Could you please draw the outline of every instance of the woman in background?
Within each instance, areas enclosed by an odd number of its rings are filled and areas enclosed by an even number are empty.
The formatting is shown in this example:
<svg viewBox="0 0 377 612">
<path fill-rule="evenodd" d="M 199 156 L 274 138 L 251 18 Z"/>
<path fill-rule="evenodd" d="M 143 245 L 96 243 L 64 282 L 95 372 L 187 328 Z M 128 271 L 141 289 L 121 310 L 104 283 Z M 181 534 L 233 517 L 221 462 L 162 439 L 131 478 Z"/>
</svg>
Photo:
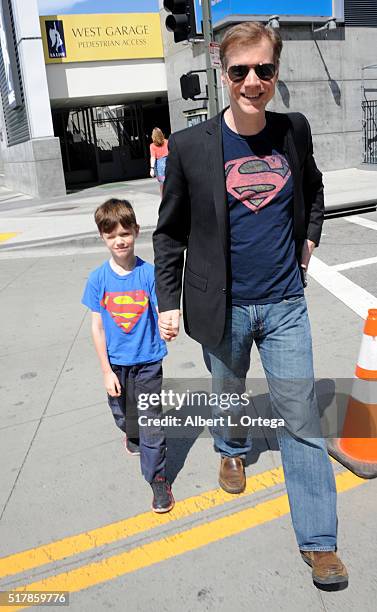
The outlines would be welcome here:
<svg viewBox="0 0 377 612">
<path fill-rule="evenodd" d="M 162 196 L 163 185 L 165 177 L 165 169 L 168 152 L 168 142 L 160 128 L 155 127 L 152 132 L 151 139 L 152 137 L 152 142 L 150 145 L 150 177 L 156 177 L 160 185 L 160 192 Z"/>
</svg>

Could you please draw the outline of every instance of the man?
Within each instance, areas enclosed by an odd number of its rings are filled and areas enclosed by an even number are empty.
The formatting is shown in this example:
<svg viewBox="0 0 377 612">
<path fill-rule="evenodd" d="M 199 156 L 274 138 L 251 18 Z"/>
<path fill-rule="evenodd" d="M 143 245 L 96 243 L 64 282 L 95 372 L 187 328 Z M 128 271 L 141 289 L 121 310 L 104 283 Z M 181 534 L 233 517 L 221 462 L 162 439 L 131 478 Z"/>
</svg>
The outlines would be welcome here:
<svg viewBox="0 0 377 612">
<path fill-rule="evenodd" d="M 298 113 L 287 115 L 268 112 L 264 109 L 275 93 L 282 42 L 277 31 L 255 22 L 234 25 L 226 34 L 221 44 L 222 78 L 228 89 L 230 106 L 215 118 L 171 136 L 164 192 L 154 238 L 159 324 L 162 337 L 169 342 L 178 335 L 184 252 L 187 248 L 183 290 L 183 313 L 186 332 L 202 345 L 213 376 L 213 390 L 219 394 L 225 391 L 243 393 L 253 341 L 257 345 L 268 383 L 273 413 L 286 421 L 278 435 L 293 524 L 302 558 L 311 566 L 314 583 L 320 588 L 347 586 L 347 571 L 336 554 L 336 490 L 333 472 L 320 431 L 318 407 L 315 396 L 311 336 L 303 288 L 305 275 L 313 249 L 319 244 L 324 210 L 322 176 L 314 163 L 310 129 L 306 118 Z M 251 447 L 248 437 L 238 433 L 236 438 L 225 427 L 214 430 L 215 445 L 221 456 L 219 483 L 227 492 L 238 493 L 245 489 L 244 457 Z M 240 419 L 243 409 L 241 402 L 230 409 L 233 418 Z"/>
</svg>

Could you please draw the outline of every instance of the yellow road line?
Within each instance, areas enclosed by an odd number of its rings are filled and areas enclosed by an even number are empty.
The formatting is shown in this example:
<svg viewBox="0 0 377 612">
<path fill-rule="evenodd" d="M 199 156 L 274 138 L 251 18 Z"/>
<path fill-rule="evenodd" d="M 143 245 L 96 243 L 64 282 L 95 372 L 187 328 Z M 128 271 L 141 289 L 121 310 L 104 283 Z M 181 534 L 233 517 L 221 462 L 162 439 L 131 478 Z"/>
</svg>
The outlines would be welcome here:
<svg viewBox="0 0 377 612">
<path fill-rule="evenodd" d="M 172 512 L 162 515 L 157 515 L 152 512 L 146 512 L 130 518 L 44 545 L 5 557 L 0 558 L 0 578 L 15 574 L 78 554 L 116 541 L 125 539 L 146 531 L 208 509 L 233 501 L 235 496 L 227 493 L 221 489 L 214 489 L 178 502 Z M 284 483 L 284 478 L 282 466 L 247 478 L 246 490 L 241 496 L 250 495 L 278 484 Z"/>
<path fill-rule="evenodd" d="M 289 507 L 287 495 L 283 495 L 271 500 L 266 501 L 255 506 L 172 535 L 100 561 L 83 566 L 15 589 L 20 592 L 37 591 L 62 591 L 77 592 L 119 577 L 185 553 L 201 548 L 210 544 L 241 533 L 249 529 L 283 516 L 289 513 Z M 338 492 L 343 492 L 363 484 L 364 480 L 347 471 L 336 475 L 337 488 Z M 21 609 L 28 606 L 20 606 L 15 609 Z M 0 611 L 6 608 L 0 605 Z"/>
<path fill-rule="evenodd" d="M 4 242 L 13 238 L 19 234 L 19 232 L 11 232 L 9 233 L 0 233 L 0 242 Z"/>
</svg>

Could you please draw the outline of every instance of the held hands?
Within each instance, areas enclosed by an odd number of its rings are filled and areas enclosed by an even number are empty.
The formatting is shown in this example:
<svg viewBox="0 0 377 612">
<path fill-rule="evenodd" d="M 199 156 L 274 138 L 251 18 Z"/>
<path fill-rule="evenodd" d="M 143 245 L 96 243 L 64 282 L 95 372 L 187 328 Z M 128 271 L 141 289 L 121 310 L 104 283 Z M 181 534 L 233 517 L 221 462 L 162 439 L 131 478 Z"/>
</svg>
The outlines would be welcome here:
<svg viewBox="0 0 377 612">
<path fill-rule="evenodd" d="M 104 373 L 103 378 L 104 376 L 104 383 L 107 393 L 112 397 L 119 397 L 121 394 L 121 386 L 118 378 L 113 371 L 109 371 Z"/>
<path fill-rule="evenodd" d="M 160 334 L 162 339 L 168 342 L 172 341 L 178 336 L 179 330 L 179 320 L 181 313 L 179 309 L 171 310 L 159 313 L 158 318 L 158 323 Z"/>
</svg>

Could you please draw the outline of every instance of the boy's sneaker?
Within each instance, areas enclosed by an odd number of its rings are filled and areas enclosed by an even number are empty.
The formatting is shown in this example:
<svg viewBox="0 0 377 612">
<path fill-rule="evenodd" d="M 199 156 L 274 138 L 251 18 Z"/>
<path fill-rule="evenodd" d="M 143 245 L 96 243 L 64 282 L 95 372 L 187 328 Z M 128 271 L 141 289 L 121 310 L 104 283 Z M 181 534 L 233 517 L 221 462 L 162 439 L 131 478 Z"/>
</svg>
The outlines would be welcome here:
<svg viewBox="0 0 377 612">
<path fill-rule="evenodd" d="M 152 506 L 152 510 L 157 513 L 163 513 L 168 512 L 174 507 L 175 501 L 171 489 L 170 485 L 166 478 L 161 476 L 158 476 L 152 481 L 151 486 L 154 494 L 153 499 Z"/>
<path fill-rule="evenodd" d="M 126 434 L 124 440 L 124 446 L 127 453 L 134 456 L 139 456 L 140 454 L 139 439 L 137 438 L 128 438 Z"/>
</svg>

